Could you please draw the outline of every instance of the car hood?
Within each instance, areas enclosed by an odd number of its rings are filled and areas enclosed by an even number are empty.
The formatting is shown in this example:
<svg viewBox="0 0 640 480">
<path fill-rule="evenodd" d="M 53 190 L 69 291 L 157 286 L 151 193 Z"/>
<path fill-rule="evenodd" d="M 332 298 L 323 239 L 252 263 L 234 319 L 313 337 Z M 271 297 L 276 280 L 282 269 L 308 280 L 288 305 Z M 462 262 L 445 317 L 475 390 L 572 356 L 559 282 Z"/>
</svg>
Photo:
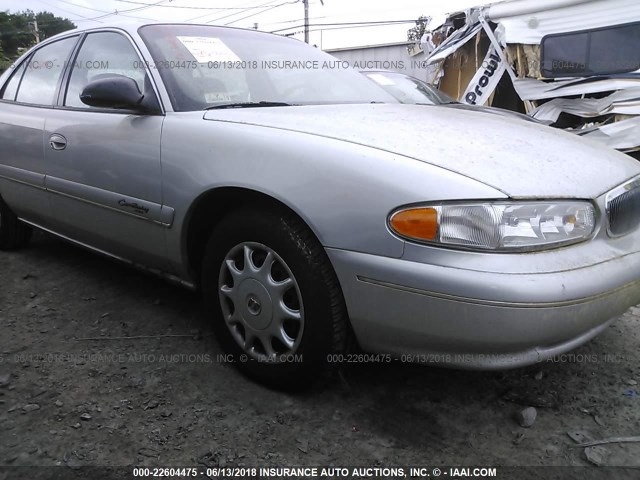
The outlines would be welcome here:
<svg viewBox="0 0 640 480">
<path fill-rule="evenodd" d="M 518 119 L 535 123 L 544 124 L 544 123 L 534 118 L 524 114 L 496 107 L 478 106 L 455 102 L 453 103 L 441 104 L 448 108 L 472 111 L 480 112 L 497 115 L 505 117 Z"/>
<path fill-rule="evenodd" d="M 495 188 L 512 197 L 594 198 L 640 173 L 638 162 L 616 151 L 556 129 L 501 116 L 438 106 L 391 104 L 330 105 L 210 110 L 203 115 L 206 120 L 228 122 L 287 130 L 354 143 L 390 152 L 431 164 L 477 180 Z"/>
</svg>

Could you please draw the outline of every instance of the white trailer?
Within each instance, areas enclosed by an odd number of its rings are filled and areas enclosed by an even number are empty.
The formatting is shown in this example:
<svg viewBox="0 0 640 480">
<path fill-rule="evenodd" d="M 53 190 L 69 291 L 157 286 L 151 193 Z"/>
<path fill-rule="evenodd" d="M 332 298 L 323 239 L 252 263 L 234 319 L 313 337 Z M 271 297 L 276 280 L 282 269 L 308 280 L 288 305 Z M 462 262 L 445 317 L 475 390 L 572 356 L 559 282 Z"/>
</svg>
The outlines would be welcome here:
<svg viewBox="0 0 640 480">
<path fill-rule="evenodd" d="M 508 0 L 448 15 L 443 23 L 432 27 L 422 38 L 422 48 L 427 54 L 427 63 L 438 66 L 432 82 L 450 95 L 467 104 L 487 104 L 521 111 L 539 120 L 601 142 L 613 148 L 628 152 L 640 151 L 640 2 L 636 0 Z"/>
</svg>

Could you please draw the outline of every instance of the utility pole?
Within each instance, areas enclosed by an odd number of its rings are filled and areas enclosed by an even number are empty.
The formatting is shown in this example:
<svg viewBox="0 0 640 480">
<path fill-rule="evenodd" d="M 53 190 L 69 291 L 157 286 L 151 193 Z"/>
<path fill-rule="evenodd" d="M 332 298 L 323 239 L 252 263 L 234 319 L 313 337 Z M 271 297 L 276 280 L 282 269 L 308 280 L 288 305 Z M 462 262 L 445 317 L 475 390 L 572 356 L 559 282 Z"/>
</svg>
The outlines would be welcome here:
<svg viewBox="0 0 640 480">
<path fill-rule="evenodd" d="M 305 43 L 309 44 L 309 4 L 308 0 L 303 0 L 304 8 L 304 39 Z"/>
<path fill-rule="evenodd" d="M 309 44 L 309 0 L 303 0 L 304 10 L 304 39 L 305 43 Z M 319 0 L 323 7 L 324 5 L 324 0 Z"/>
<path fill-rule="evenodd" d="M 32 28 L 32 32 L 35 38 L 36 42 L 36 43 L 40 43 L 40 38 L 37 20 L 32 21 L 34 22 L 29 22 L 28 25 Z"/>
</svg>

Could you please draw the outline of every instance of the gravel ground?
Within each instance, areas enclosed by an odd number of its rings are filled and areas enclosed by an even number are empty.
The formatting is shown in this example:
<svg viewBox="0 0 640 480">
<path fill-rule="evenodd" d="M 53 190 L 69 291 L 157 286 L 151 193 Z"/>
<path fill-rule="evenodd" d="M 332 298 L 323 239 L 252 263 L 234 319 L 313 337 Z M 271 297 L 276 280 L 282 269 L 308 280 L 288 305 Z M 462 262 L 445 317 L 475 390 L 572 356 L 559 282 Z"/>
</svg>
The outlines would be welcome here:
<svg viewBox="0 0 640 480">
<path fill-rule="evenodd" d="M 411 365 L 345 365 L 336 376 L 323 380 L 310 391 L 294 395 L 270 391 L 244 378 L 219 358 L 220 348 L 212 337 L 198 295 L 39 233 L 28 249 L 0 255 L 0 466 L 170 465 L 265 466 L 318 465 L 322 466 L 397 465 L 584 466 L 566 471 L 556 478 L 580 478 L 603 469 L 593 463 L 640 467 L 640 442 L 614 443 L 588 449 L 576 447 L 578 441 L 640 435 L 640 306 L 631 309 L 598 338 L 558 360 L 507 372 L 477 373 Z M 537 416 L 531 428 L 520 427 L 518 414 L 527 407 L 535 407 Z M 615 478 L 640 478 L 640 470 L 617 471 Z M 0 478 L 17 478 L 17 470 L 0 470 Z"/>
</svg>

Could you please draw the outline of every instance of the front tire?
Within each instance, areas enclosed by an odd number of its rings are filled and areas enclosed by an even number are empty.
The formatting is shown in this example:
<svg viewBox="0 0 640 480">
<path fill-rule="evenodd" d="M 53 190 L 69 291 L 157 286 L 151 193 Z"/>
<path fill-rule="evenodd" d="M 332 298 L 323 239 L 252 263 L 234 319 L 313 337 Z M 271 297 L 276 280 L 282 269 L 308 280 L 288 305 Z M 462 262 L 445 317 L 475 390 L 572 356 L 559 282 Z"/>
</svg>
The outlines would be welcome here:
<svg viewBox="0 0 640 480">
<path fill-rule="evenodd" d="M 230 354 L 241 371 L 252 378 L 274 388 L 292 390 L 303 388 L 313 382 L 327 365 L 327 359 L 330 354 L 344 351 L 347 343 L 348 324 L 344 300 L 334 271 L 324 250 L 307 226 L 293 214 L 285 211 L 259 211 L 244 209 L 229 214 L 217 225 L 207 245 L 203 264 L 202 279 L 203 293 L 216 335 L 226 353 Z"/>
<path fill-rule="evenodd" d="M 4 201 L 0 197 L 0 250 L 14 250 L 27 246 L 31 238 L 32 228 L 21 222 Z"/>
</svg>

